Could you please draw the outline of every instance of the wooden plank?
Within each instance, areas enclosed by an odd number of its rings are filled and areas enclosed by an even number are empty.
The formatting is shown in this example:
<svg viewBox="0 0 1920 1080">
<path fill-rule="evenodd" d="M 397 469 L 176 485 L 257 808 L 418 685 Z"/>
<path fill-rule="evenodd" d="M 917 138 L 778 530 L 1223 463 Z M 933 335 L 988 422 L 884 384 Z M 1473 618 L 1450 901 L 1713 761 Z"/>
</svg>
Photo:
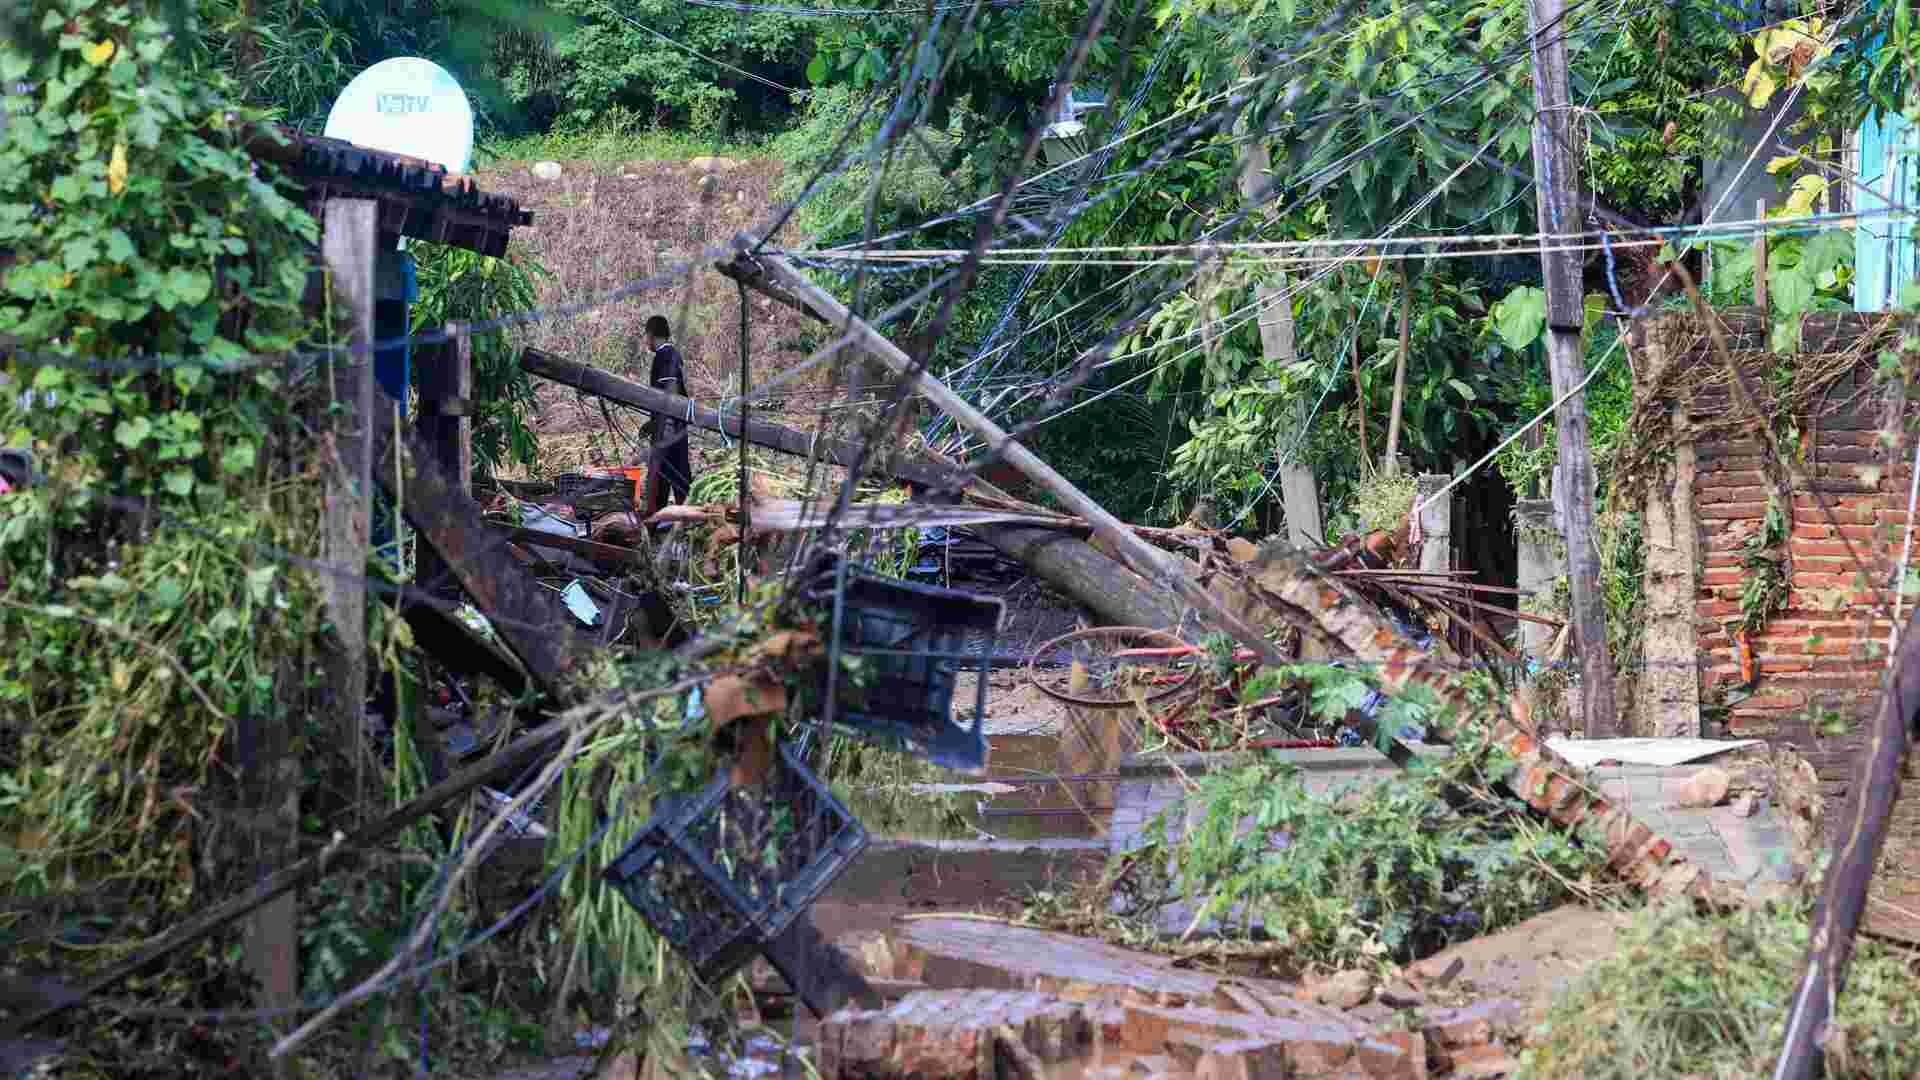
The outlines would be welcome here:
<svg viewBox="0 0 1920 1080">
<path fill-rule="evenodd" d="M 328 656 L 330 729 L 339 746 L 350 748 L 357 768 L 365 759 L 364 708 L 368 693 L 365 572 L 371 533 L 371 436 L 374 425 L 373 316 L 378 204 L 370 199 L 329 199 L 323 206 L 322 256 L 345 327 L 347 352 L 333 354 L 329 376 L 332 404 L 331 431 L 333 458 L 324 472 L 322 562 L 342 572 L 326 575 L 325 602 L 335 638 Z M 273 1008 L 293 1003 L 299 992 L 297 903 L 291 894 L 254 913 L 244 931 L 249 966 L 261 985 L 263 1004 Z M 279 785 L 279 748 L 265 747 L 251 787 L 267 799 Z M 277 819 L 280 815 L 262 805 L 259 811 Z"/>
<path fill-rule="evenodd" d="M 573 621 L 553 594 L 539 585 L 506 553 L 504 537 L 483 522 L 479 506 L 431 463 L 430 451 L 416 440 L 404 448 L 389 436 L 379 442 L 380 468 L 375 472 L 383 486 L 392 486 L 397 456 L 402 490 L 392 493 L 423 540 L 433 548 L 477 608 L 492 621 L 499 639 L 512 651 L 543 691 L 550 695 L 561 695 L 584 647 L 573 629 Z"/>
<path fill-rule="evenodd" d="M 472 492 L 471 411 L 472 404 L 471 340 L 463 323 L 450 323 L 447 328 L 450 338 L 443 346 L 423 350 L 418 375 L 419 410 L 413 426 L 438 468 L 462 490 Z M 459 596 L 460 586 L 432 545 L 420 545 L 416 553 L 415 581 L 446 599 Z"/>
<path fill-rule="evenodd" d="M 362 711 L 367 689 L 364 573 L 370 538 L 370 507 L 374 384 L 371 358 L 373 293 L 377 207 L 371 200 L 331 200 L 326 204 L 322 254 L 346 320 L 348 352 L 333 355 L 329 379 L 334 407 L 332 433 L 334 460 L 326 475 L 323 561 L 343 572 L 329 575 L 325 587 L 329 620 L 335 631 L 339 648 L 330 659 L 337 730 L 344 746 L 358 746 L 362 733 Z"/>
<path fill-rule="evenodd" d="M 725 415 L 677 395 L 668 394 L 585 364 L 572 361 L 531 347 L 522 352 L 521 365 L 527 372 L 603 398 L 666 416 L 698 428 L 720 432 L 766 448 L 801 457 L 817 453 L 822 460 L 849 467 L 859 458 L 854 444 L 820 437 L 765 421 L 748 419 L 743 434 L 741 415 Z M 933 464 L 911 460 L 886 461 L 881 454 L 872 461 L 874 468 L 894 477 L 930 487 L 945 486 L 953 477 L 952 471 Z"/>
<path fill-rule="evenodd" d="M 529 546 L 565 551 L 591 559 L 600 564 L 646 566 L 646 554 L 636 549 L 516 527 L 504 530 L 505 534 L 518 543 Z"/>
</svg>

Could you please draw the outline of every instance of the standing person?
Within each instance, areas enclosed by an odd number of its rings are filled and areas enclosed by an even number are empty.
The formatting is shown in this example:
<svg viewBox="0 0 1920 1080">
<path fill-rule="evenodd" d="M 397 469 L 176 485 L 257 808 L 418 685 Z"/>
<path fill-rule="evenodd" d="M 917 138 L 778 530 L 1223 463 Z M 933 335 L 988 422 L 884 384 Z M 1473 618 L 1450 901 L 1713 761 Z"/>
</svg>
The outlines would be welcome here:
<svg viewBox="0 0 1920 1080">
<path fill-rule="evenodd" d="M 665 507 L 670 493 L 674 502 L 685 504 L 691 483 L 690 457 L 685 422 L 665 415 L 657 415 L 650 425 L 652 441 L 647 484 L 649 515 Z M 653 315 L 645 323 L 644 342 L 651 356 L 649 385 L 658 390 L 680 396 L 688 396 L 681 353 L 672 342 L 670 325 L 663 315 Z"/>
</svg>

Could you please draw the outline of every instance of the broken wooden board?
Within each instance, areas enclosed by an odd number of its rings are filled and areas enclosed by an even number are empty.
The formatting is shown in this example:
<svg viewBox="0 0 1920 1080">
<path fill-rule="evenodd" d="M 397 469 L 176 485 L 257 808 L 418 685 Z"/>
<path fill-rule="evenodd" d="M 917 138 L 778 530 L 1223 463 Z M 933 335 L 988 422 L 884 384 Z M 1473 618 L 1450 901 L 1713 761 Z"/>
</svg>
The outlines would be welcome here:
<svg viewBox="0 0 1920 1080">
<path fill-rule="evenodd" d="M 572 630 L 572 621 L 552 593 L 540 587 L 506 551 L 503 538 L 483 522 L 479 505 L 432 464 L 427 448 L 415 438 L 399 440 L 383 432 L 377 444 L 375 478 L 401 506 L 404 514 L 455 577 L 475 607 L 490 620 L 501 640 L 516 656 L 545 693 L 558 694 L 584 648 Z M 397 466 L 399 491 L 395 490 Z"/>
</svg>

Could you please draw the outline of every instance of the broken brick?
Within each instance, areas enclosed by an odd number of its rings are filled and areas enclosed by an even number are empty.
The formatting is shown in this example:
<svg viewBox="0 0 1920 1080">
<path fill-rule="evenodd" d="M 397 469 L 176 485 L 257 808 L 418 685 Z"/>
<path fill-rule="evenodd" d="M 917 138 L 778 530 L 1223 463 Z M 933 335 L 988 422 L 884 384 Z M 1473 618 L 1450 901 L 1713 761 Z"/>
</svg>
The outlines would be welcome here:
<svg viewBox="0 0 1920 1080">
<path fill-rule="evenodd" d="M 958 1080 L 1011 1080 L 1018 1072 L 1002 1068 L 995 1038 L 1010 1031 L 1026 1054 L 1045 1065 L 1089 1058 L 1093 1045 L 1093 1030 L 1081 1007 L 1041 993 L 1013 991 L 962 991 L 917 991 L 883 1010 L 844 1009 L 823 1020 L 818 1040 L 823 1075 L 858 1080 L 906 1080 L 910 1077 L 943 1077 Z"/>
</svg>

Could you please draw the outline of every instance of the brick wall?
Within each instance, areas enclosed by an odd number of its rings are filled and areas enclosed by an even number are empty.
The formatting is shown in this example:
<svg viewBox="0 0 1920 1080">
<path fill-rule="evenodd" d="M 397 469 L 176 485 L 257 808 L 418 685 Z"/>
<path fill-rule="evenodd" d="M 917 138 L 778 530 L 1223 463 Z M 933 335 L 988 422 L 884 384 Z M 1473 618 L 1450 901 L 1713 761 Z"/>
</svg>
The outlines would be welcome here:
<svg viewBox="0 0 1920 1080">
<path fill-rule="evenodd" d="M 1801 755 L 1812 767 L 1831 822 L 1846 794 L 1863 734 L 1879 700 L 1892 597 L 1888 588 L 1904 535 L 1911 470 L 1909 448 L 1890 464 L 1878 438 L 1888 398 L 1874 376 L 1873 349 L 1796 419 L 1805 453 L 1799 467 L 1808 484 L 1793 489 L 1789 537 L 1790 587 L 1786 604 L 1750 642 L 1759 677 L 1741 699 L 1742 659 L 1731 632 L 1741 621 L 1740 598 L 1748 572 L 1743 566 L 1743 541 L 1762 530 L 1770 491 L 1759 441 L 1743 432 L 1701 432 L 1694 442 L 1693 502 L 1700 560 L 1694 609 L 1702 702 L 1730 699 L 1721 732 L 1730 737 L 1755 738 Z M 1920 910 L 1920 755 L 1909 760 L 1907 794 L 1895 808 L 1887 855 L 1876 893 L 1907 910 Z M 1880 320 L 1850 315 L 1811 320 L 1805 336 L 1809 349 L 1836 352 L 1884 329 Z M 1721 422 L 1739 410 L 1729 388 L 1694 390 L 1684 403 L 1690 424 Z M 1920 920 L 1903 920 L 1894 908 L 1876 904 L 1868 918 L 1885 932 L 1920 939 Z M 1737 349 L 1757 347 L 1764 330 L 1750 313 L 1728 313 Z M 1720 365 L 1704 342 L 1696 342 L 1678 357 L 1680 363 Z M 1753 386 L 1765 387 L 1771 359 L 1758 356 L 1747 370 Z"/>
<path fill-rule="evenodd" d="M 1861 728 L 1877 700 L 1884 661 L 1874 658 L 1888 635 L 1889 581 L 1905 521 L 1909 468 L 1903 463 L 1889 469 L 1877 438 L 1887 400 L 1868 358 L 1835 381 L 1811 408 L 1797 418 L 1807 487 L 1794 489 L 1789 527 L 1790 577 L 1786 604 L 1750 642 L 1758 679 L 1725 713 L 1725 734 L 1790 745 L 1812 763 L 1828 797 L 1843 795 Z M 1695 608 L 1703 701 L 1719 700 L 1743 682 L 1741 656 L 1731 633 L 1741 619 L 1740 597 L 1749 573 L 1742 565 L 1744 542 L 1762 531 L 1770 492 L 1759 441 L 1743 432 L 1704 431 L 1695 442 L 1694 502 L 1701 564 Z M 1689 418 L 1696 425 L 1725 419 L 1739 411 L 1729 387 L 1695 391 L 1687 402 Z M 1825 345 L 1845 347 L 1875 324 L 1858 316 L 1829 321 Z M 1765 388 L 1771 361 L 1757 356 L 1746 370 L 1753 385 Z M 1712 354 L 1697 346 L 1684 362 L 1716 364 Z"/>
</svg>

